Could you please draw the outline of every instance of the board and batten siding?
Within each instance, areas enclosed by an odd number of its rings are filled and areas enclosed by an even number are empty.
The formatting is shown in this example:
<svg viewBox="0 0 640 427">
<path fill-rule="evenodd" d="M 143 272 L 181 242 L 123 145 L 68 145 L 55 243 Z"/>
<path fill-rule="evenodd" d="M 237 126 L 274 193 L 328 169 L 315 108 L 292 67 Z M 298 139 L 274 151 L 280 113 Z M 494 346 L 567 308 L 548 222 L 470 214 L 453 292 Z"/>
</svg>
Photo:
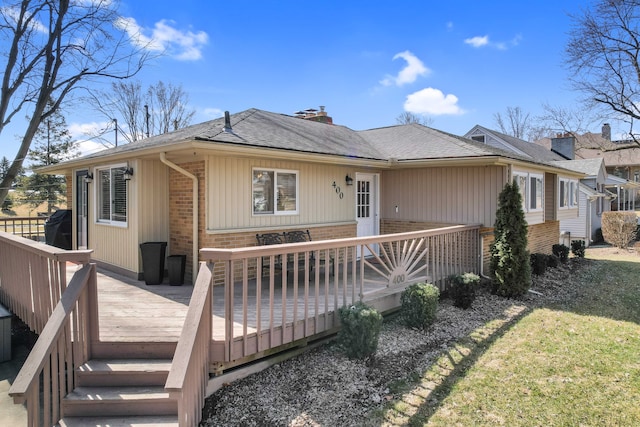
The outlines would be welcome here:
<svg viewBox="0 0 640 427">
<path fill-rule="evenodd" d="M 95 260 L 133 272 L 142 272 L 139 244 L 150 241 L 168 241 L 169 234 L 168 209 L 168 168 L 158 160 L 129 161 L 128 165 L 133 168 L 134 172 L 133 178 L 127 184 L 127 200 L 128 206 L 126 227 L 97 223 L 95 209 L 96 205 L 95 190 L 95 184 L 89 187 L 90 214 L 89 223 L 89 245 L 95 251 L 92 255 Z"/>
<path fill-rule="evenodd" d="M 472 167 L 440 167 L 383 171 L 381 182 L 381 214 L 383 219 L 410 221 L 419 221 L 464 224 L 482 224 L 487 227 L 493 227 L 499 194 L 505 183 L 505 168 L 498 166 Z"/>
<path fill-rule="evenodd" d="M 345 175 L 355 176 L 355 171 L 349 167 L 331 165 L 286 161 L 210 156 L 207 163 L 207 230 L 211 232 L 232 232 L 245 229 L 262 229 L 308 225 L 319 225 L 354 221 L 355 213 L 354 199 L 355 195 L 355 185 L 347 186 L 345 182 Z M 298 172 L 298 213 L 289 215 L 252 215 L 252 170 L 258 168 L 294 171 Z M 334 181 L 339 188 L 339 193 L 333 186 Z"/>
</svg>

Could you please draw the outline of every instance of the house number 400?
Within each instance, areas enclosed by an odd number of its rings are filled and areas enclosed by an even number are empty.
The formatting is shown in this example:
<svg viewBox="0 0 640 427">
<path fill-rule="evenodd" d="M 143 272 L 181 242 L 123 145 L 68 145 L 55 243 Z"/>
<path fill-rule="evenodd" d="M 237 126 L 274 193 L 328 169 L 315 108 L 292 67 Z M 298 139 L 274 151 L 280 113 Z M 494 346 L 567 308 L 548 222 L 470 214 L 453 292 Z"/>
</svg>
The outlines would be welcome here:
<svg viewBox="0 0 640 427">
<path fill-rule="evenodd" d="M 335 190 L 336 193 L 340 199 L 343 199 L 344 195 L 340 188 L 336 183 L 335 180 L 332 185 L 332 186 Z"/>
</svg>

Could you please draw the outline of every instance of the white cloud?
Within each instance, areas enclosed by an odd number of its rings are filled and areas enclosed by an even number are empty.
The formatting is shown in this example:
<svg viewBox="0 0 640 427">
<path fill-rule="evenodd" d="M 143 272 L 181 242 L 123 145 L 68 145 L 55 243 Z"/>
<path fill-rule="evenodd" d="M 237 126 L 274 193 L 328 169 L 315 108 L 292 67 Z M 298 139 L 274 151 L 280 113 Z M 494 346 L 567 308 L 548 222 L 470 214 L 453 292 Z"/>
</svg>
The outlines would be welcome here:
<svg viewBox="0 0 640 427">
<path fill-rule="evenodd" d="M 405 111 L 417 114 L 440 115 L 460 115 L 466 112 L 458 106 L 458 98 L 452 94 L 445 95 L 442 91 L 432 88 L 426 88 L 407 96 L 404 106 Z"/>
<path fill-rule="evenodd" d="M 446 24 L 446 26 L 447 30 L 451 31 L 454 27 L 454 23 L 452 21 L 448 21 Z"/>
<path fill-rule="evenodd" d="M 393 85 L 400 86 L 415 82 L 418 77 L 427 75 L 432 71 L 423 64 L 423 62 L 409 51 L 405 51 L 394 55 L 393 60 L 400 58 L 405 60 L 407 64 L 398 74 L 396 77 L 390 76 L 385 77 L 380 83 L 385 86 L 389 86 Z"/>
<path fill-rule="evenodd" d="M 220 109 L 216 108 L 205 108 L 202 110 L 202 114 L 206 117 L 212 119 L 218 118 L 224 116 L 224 111 Z"/>
<path fill-rule="evenodd" d="M 475 48 L 488 47 L 492 47 L 499 50 L 507 50 L 511 47 L 519 46 L 518 45 L 523 37 L 519 34 L 515 36 L 511 40 L 506 42 L 502 41 L 498 42 L 491 42 L 488 35 L 482 36 L 477 36 L 470 38 L 465 39 L 464 43 L 469 45 Z"/>
<path fill-rule="evenodd" d="M 465 41 L 463 42 L 477 48 L 485 46 L 489 44 L 489 39 L 488 35 L 484 35 L 486 36 L 477 36 L 463 40 Z"/>
<path fill-rule="evenodd" d="M 202 58 L 202 49 L 208 42 L 208 35 L 203 31 L 194 32 L 181 30 L 174 27 L 175 22 L 168 20 L 162 20 L 156 23 L 153 29 L 144 28 L 138 25 L 135 19 L 130 17 L 120 17 L 114 25 L 122 30 L 126 31 L 136 45 L 152 51 L 161 52 L 166 52 L 171 56 L 178 60 L 197 60 Z"/>
</svg>

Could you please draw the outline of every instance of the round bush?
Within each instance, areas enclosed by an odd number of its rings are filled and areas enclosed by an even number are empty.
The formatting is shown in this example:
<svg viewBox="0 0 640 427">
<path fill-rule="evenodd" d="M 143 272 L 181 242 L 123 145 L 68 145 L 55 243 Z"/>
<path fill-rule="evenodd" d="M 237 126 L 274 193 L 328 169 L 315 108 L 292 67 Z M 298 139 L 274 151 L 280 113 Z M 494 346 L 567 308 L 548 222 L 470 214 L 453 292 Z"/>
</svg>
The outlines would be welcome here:
<svg viewBox="0 0 640 427">
<path fill-rule="evenodd" d="M 475 299 L 476 289 L 480 282 L 480 277 L 473 273 L 466 273 L 459 275 L 454 275 L 450 277 L 450 281 L 451 285 L 450 294 L 454 302 L 454 306 L 465 309 L 468 309 L 472 304 Z"/>
<path fill-rule="evenodd" d="M 377 346 L 383 319 L 381 314 L 375 309 L 361 302 L 358 302 L 351 306 L 344 306 L 339 309 L 339 314 L 341 322 L 341 328 L 338 333 L 337 340 L 339 344 L 345 351 L 346 355 L 350 358 L 356 358 L 363 359 L 375 353 Z"/>
<path fill-rule="evenodd" d="M 401 317 L 404 323 L 409 327 L 424 329 L 428 328 L 435 320 L 439 297 L 440 293 L 438 288 L 432 284 L 426 283 L 416 283 L 406 288 L 401 295 Z"/>
</svg>

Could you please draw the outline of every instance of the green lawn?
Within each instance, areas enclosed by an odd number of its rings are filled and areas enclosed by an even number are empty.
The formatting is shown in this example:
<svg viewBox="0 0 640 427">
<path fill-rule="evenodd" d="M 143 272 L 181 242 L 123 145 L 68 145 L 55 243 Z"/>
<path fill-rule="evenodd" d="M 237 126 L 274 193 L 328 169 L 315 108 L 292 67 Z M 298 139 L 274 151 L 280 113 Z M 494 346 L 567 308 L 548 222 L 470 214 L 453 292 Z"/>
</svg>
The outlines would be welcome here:
<svg viewBox="0 0 640 427">
<path fill-rule="evenodd" d="M 402 398 L 391 403 L 383 417 L 385 425 L 473 426 L 640 426 L 640 262 L 640 257 L 624 253 L 614 259 L 594 261 L 577 272 L 581 295 L 569 304 L 537 308 L 526 313 L 514 324 L 489 323 L 442 356 L 440 360 L 407 389 Z"/>
</svg>

